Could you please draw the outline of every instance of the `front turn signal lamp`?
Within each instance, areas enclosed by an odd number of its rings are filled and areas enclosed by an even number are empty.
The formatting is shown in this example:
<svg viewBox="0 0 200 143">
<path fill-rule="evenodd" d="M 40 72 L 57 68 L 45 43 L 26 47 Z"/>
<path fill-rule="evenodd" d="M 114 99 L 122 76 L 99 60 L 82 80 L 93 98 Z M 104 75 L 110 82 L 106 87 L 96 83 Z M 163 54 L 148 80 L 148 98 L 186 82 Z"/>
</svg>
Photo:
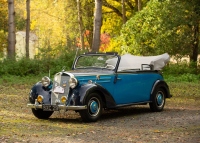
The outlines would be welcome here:
<svg viewBox="0 0 200 143">
<path fill-rule="evenodd" d="M 43 96 L 42 95 L 38 95 L 37 100 L 40 104 L 41 103 L 43 102 Z"/>
<path fill-rule="evenodd" d="M 66 96 L 62 96 L 60 100 L 61 100 L 62 103 L 66 103 L 67 99 L 67 97 Z"/>
</svg>

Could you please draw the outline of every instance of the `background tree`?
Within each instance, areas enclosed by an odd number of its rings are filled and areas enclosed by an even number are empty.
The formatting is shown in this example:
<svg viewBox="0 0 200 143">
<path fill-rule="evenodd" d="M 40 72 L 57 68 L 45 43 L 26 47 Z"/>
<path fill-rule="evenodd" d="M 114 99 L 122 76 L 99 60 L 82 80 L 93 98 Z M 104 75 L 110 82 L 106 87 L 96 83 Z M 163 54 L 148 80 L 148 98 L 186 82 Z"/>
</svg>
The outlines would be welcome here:
<svg viewBox="0 0 200 143">
<path fill-rule="evenodd" d="M 7 4 L 8 4 L 6 0 L 0 0 L 0 22 L 1 20 L 0 25 L 0 29 L 2 30 L 6 30 L 8 26 L 7 25 L 8 13 L 7 6 L 8 8 Z"/>
<path fill-rule="evenodd" d="M 199 36 L 200 30 L 199 31 L 200 22 L 200 4 L 198 0 L 193 0 L 192 3 L 192 9 L 191 16 L 192 14 L 191 18 L 192 24 L 191 23 L 193 35 L 193 39 L 191 44 L 192 52 L 190 56 L 191 61 L 196 62 L 197 62 L 198 58 L 197 60 L 198 57 L 200 47 L 199 49 L 199 47 L 200 41 L 199 43 L 200 37 L 199 38 L 200 34 Z"/>
<path fill-rule="evenodd" d="M 8 6 L 7 0 L 0 0 L 0 57 L 3 57 L 3 52 L 6 47 L 7 49 L 7 41 L 8 43 L 7 39 L 8 23 L 8 8 L 7 4 Z"/>
<path fill-rule="evenodd" d="M 79 31 L 80 34 L 81 48 L 84 48 L 84 31 L 83 27 L 84 29 L 83 25 L 82 14 L 81 8 L 81 4 L 80 0 L 77 0 L 77 3 L 78 17 L 79 29 L 80 33 Z"/>
<path fill-rule="evenodd" d="M 82 33 L 86 33 L 88 30 L 90 34 L 80 37 L 80 24 L 77 20 L 78 18 L 77 1 L 70 1 L 70 2 L 62 0 L 56 1 L 46 1 L 45 3 L 40 0 L 31 1 L 30 28 L 31 32 L 37 34 L 39 41 L 38 45 L 39 49 L 49 49 L 46 45 L 50 45 L 52 51 L 48 51 L 53 54 L 57 53 L 61 50 L 55 50 L 61 46 L 66 46 L 76 48 L 77 45 L 81 40 L 83 44 L 84 42 L 84 46 L 87 45 L 87 49 L 91 49 L 92 45 L 94 21 L 94 9 L 90 7 L 95 7 L 94 0 L 81 0 L 81 5 L 80 5 L 82 21 Z M 104 34 L 105 33 L 110 35 L 111 39 L 119 35 L 122 25 L 133 15 L 138 11 L 137 4 L 137 0 L 125 0 L 123 4 L 118 0 L 103 0 L 102 19 L 102 25 L 101 29 L 100 34 Z M 26 15 L 24 12 L 25 7 L 24 2 L 26 0 L 17 0 L 16 7 L 16 26 L 17 30 L 26 30 L 25 23 Z M 142 0 L 143 6 L 145 6 L 148 0 Z M 123 16 L 125 21 L 123 23 Z M 123 14 L 123 9 L 125 10 Z"/>
<path fill-rule="evenodd" d="M 25 45 L 26 49 L 26 58 L 29 58 L 29 40 L 30 26 L 30 0 L 26 0 L 26 9 L 27 13 L 26 26 L 26 47 Z"/>
<path fill-rule="evenodd" d="M 137 4 L 138 10 L 139 12 L 142 8 L 142 4 L 141 0 L 137 0 Z"/>
<path fill-rule="evenodd" d="M 121 48 L 119 47 L 120 43 L 120 39 L 118 36 L 120 35 L 120 31 L 123 25 L 124 24 L 132 17 L 137 13 L 138 13 L 138 0 L 125 0 L 124 3 L 122 3 L 118 0 L 104 0 L 103 3 L 103 8 L 102 12 L 103 16 L 102 20 L 103 22 L 101 30 L 102 35 L 104 33 L 105 33 L 110 35 L 109 46 L 103 51 L 112 51 L 118 49 L 118 51 L 121 51 Z M 145 7 L 147 3 L 150 0 L 140 0 L 140 2 L 142 2 L 143 7 Z M 142 10 L 142 7 L 141 8 Z"/>
<path fill-rule="evenodd" d="M 122 30 L 121 39 L 122 39 L 121 46 L 123 45 L 124 49 L 122 51 L 126 52 L 130 52 L 134 54 L 141 55 L 146 55 L 159 54 L 167 52 L 171 55 L 182 57 L 189 54 L 191 60 L 196 62 L 198 53 L 199 41 L 198 29 L 199 25 L 199 15 L 196 1 L 195 0 L 188 2 L 187 0 L 175 1 L 170 0 L 168 1 L 160 1 L 154 0 L 149 2 L 147 6 L 128 21 Z"/>
<path fill-rule="evenodd" d="M 14 59 L 15 57 L 15 45 L 16 41 L 15 30 L 15 24 L 14 20 L 15 16 L 14 4 L 14 0 L 8 0 L 8 26 L 9 24 L 8 33 L 8 48 L 7 50 L 8 58 Z"/>
<path fill-rule="evenodd" d="M 102 0 L 95 0 L 95 7 L 94 20 L 94 24 L 93 35 L 92 50 L 92 51 L 96 52 L 99 51 L 100 43 L 100 34 L 102 23 Z"/>
<path fill-rule="evenodd" d="M 50 54 L 59 55 L 60 50 L 59 48 L 64 46 L 69 47 L 75 50 L 80 41 L 80 32 L 79 34 L 80 29 L 78 20 L 77 1 L 71 1 L 69 2 L 64 0 L 54 1 L 46 1 L 45 3 L 40 0 L 31 1 L 30 27 L 31 32 L 36 34 L 39 40 L 38 49 L 47 50 Z M 84 38 L 84 46 L 87 42 L 87 48 L 91 48 L 92 38 L 93 25 L 93 21 L 94 11 L 90 8 L 94 6 L 94 0 L 81 0 L 81 7 L 80 5 L 82 20 L 82 32 L 85 33 L 88 29 L 91 33 Z M 25 26 L 24 22 L 26 18 L 26 14 L 22 12 L 26 9 L 24 4 L 24 0 L 17 0 L 16 8 L 17 6 L 17 30 L 25 30 Z M 50 52 L 46 49 L 51 49 Z M 50 48 L 46 45 L 49 45 Z"/>
<path fill-rule="evenodd" d="M 123 24 L 125 24 L 127 20 L 126 13 L 126 9 L 125 4 L 126 0 L 122 0 L 121 4 L 122 2 L 122 14 L 123 20 Z"/>
</svg>

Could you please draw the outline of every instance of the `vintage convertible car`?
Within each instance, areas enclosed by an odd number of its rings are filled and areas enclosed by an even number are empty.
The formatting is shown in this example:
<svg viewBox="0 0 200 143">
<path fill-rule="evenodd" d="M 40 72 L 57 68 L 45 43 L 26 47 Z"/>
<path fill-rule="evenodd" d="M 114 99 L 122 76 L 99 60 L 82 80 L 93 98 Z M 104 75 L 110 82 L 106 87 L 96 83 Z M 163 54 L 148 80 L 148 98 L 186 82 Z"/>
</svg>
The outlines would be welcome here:
<svg viewBox="0 0 200 143">
<path fill-rule="evenodd" d="M 116 53 L 86 53 L 88 54 L 83 54 L 77 57 L 74 62 L 71 71 L 63 71 L 56 73 L 53 80 L 46 76 L 42 78 L 42 80 L 34 85 L 31 90 L 29 97 L 30 102 L 26 105 L 31 108 L 34 115 L 40 119 L 47 119 L 52 115 L 54 111 L 65 110 L 73 110 L 80 113 L 82 120 L 88 122 L 97 121 L 102 113 L 103 109 L 111 109 L 131 105 L 149 104 L 151 111 L 162 111 L 164 107 L 166 98 L 170 98 L 171 96 L 168 86 L 160 72 L 160 71 L 166 64 L 169 60 L 169 55 L 166 53 L 162 55 L 145 57 L 135 56 L 128 54 L 121 56 Z"/>
</svg>

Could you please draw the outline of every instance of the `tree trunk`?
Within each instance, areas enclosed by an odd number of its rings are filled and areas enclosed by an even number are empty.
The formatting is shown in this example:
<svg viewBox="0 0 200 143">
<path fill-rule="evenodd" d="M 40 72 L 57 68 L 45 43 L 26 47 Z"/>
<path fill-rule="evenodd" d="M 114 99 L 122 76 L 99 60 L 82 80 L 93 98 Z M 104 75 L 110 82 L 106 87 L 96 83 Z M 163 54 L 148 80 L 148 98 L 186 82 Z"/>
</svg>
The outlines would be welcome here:
<svg viewBox="0 0 200 143">
<path fill-rule="evenodd" d="M 9 25 L 8 30 L 8 49 L 7 47 L 8 58 L 14 59 L 15 57 L 15 47 L 16 41 L 15 26 L 15 21 L 14 23 L 15 15 L 14 4 L 14 0 L 8 0 L 8 27 Z"/>
<path fill-rule="evenodd" d="M 192 55 L 190 55 L 190 67 L 195 70 L 194 71 L 195 75 L 197 72 L 197 65 L 198 55 L 198 51 L 199 47 L 198 49 L 199 41 L 199 24 L 195 24 L 197 25 L 194 25 L 192 29 L 194 33 L 193 36 L 194 34 L 193 40 L 194 38 L 192 45 Z"/>
<path fill-rule="evenodd" d="M 84 32 L 83 23 L 81 9 L 81 4 L 80 0 L 77 0 L 77 4 L 78 16 L 78 21 L 79 25 L 80 37 L 81 47 L 83 50 L 84 46 Z"/>
<path fill-rule="evenodd" d="M 26 0 L 26 7 L 27 13 L 26 28 L 26 47 L 25 45 L 26 49 L 26 58 L 29 58 L 29 40 L 30 26 L 30 0 Z"/>
<path fill-rule="evenodd" d="M 121 4 L 122 2 L 122 10 L 123 20 L 123 24 L 125 24 L 127 20 L 126 15 L 126 11 L 125 4 L 126 0 L 122 0 Z"/>
<path fill-rule="evenodd" d="M 138 11 L 141 11 L 142 3 L 141 5 L 141 0 L 138 0 Z"/>
<path fill-rule="evenodd" d="M 97 52 L 99 51 L 100 43 L 100 34 L 102 23 L 102 0 L 95 0 L 95 7 L 94 20 L 94 24 L 93 35 L 92 50 L 93 52 Z"/>
<path fill-rule="evenodd" d="M 192 45 L 192 55 L 190 57 L 190 61 L 195 62 L 197 62 L 198 56 L 198 52 L 199 38 L 199 31 L 200 33 L 199 28 L 199 24 L 195 24 L 197 25 L 193 26 L 194 37 L 192 38 L 194 39 Z"/>
</svg>

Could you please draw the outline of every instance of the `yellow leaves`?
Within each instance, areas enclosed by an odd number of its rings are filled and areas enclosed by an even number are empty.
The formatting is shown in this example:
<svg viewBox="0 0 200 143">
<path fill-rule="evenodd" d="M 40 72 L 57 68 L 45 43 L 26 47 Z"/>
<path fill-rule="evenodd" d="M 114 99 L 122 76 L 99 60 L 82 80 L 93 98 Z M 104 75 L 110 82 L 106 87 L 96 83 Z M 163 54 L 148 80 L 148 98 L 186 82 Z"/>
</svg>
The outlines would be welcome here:
<svg viewBox="0 0 200 143">
<path fill-rule="evenodd" d="M 2 6 L 7 4 L 7 0 L 0 0 L 0 7 L 2 7 Z"/>
<path fill-rule="evenodd" d="M 177 29 L 176 33 L 178 34 L 181 33 L 181 29 Z"/>
<path fill-rule="evenodd" d="M 36 22 L 36 20 L 32 20 L 30 24 L 30 30 L 32 30 L 36 29 L 37 20 Z"/>
<path fill-rule="evenodd" d="M 185 10 L 185 13 L 189 13 L 189 11 L 187 10 Z"/>
<path fill-rule="evenodd" d="M 161 131 L 159 130 L 155 130 L 152 132 L 157 133 L 161 133 Z"/>
<path fill-rule="evenodd" d="M 7 6 L 8 8 L 7 1 L 3 0 L 0 0 L 0 30 L 3 29 L 8 29 L 6 28 L 7 24 L 7 20 L 8 22 L 7 18 L 8 20 L 8 10 Z"/>
<path fill-rule="evenodd" d="M 5 48 L 7 47 L 7 34 L 2 30 L 0 30 L 0 51 L 1 53 L 4 49 Z"/>
<path fill-rule="evenodd" d="M 65 9 L 67 4 L 65 0 L 60 1 L 42 0 L 33 0 L 35 1 L 31 1 L 30 8 L 31 15 L 30 22 L 30 30 L 33 31 L 38 36 L 40 47 L 49 47 L 53 48 L 62 43 L 66 43 L 66 24 L 67 24 L 65 20 L 67 16 L 66 13 L 66 9 Z M 26 1 L 21 1 L 17 3 L 16 7 L 16 11 L 19 13 L 26 19 L 26 5 L 23 3 Z"/>
<path fill-rule="evenodd" d="M 111 39 L 110 43 L 106 49 L 105 51 L 108 52 L 115 51 L 120 53 L 121 49 L 121 45 L 122 45 L 120 41 L 119 40 L 115 40 Z"/>
</svg>

